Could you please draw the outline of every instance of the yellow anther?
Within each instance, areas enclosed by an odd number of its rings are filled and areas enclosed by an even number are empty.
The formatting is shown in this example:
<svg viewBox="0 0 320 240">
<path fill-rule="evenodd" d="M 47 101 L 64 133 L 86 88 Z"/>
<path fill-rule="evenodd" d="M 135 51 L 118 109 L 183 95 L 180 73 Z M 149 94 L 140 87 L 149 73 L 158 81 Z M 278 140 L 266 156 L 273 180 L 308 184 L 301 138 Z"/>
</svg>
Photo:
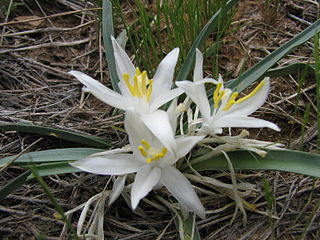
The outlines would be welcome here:
<svg viewBox="0 0 320 240">
<path fill-rule="evenodd" d="M 139 82 L 141 81 L 139 81 L 141 77 L 140 75 L 135 75 L 134 78 L 134 87 L 135 93 L 136 94 L 132 95 L 140 98 L 142 98 L 142 95 L 139 88 Z"/>
<path fill-rule="evenodd" d="M 149 80 L 146 71 L 140 72 L 139 68 L 136 68 L 135 74 L 133 77 L 133 85 L 130 81 L 130 75 L 125 73 L 122 77 L 132 96 L 145 99 L 148 102 L 150 102 L 152 93 L 152 80 Z"/>
<path fill-rule="evenodd" d="M 223 97 L 225 91 L 220 89 L 223 87 L 223 83 L 221 82 L 219 83 L 218 83 L 213 95 L 214 107 L 216 109 L 218 108 L 222 97 Z"/>
<path fill-rule="evenodd" d="M 234 104 L 237 104 L 242 102 L 252 97 L 256 94 L 257 94 L 260 89 L 265 85 L 265 80 L 264 80 L 260 82 L 254 90 L 247 95 L 237 100 L 234 99 L 238 96 L 238 93 L 236 92 L 232 93 L 232 94 L 229 99 L 226 105 L 223 109 L 225 111 L 229 110 Z"/>
<path fill-rule="evenodd" d="M 254 96 L 265 84 L 265 80 L 262 80 L 256 87 L 255 89 L 246 96 L 243 97 L 237 100 L 236 99 L 236 103 L 240 103 Z"/>
<path fill-rule="evenodd" d="M 142 145 L 147 149 L 147 150 L 151 148 L 151 146 L 149 142 L 143 139 L 144 140 L 141 140 Z"/>
<path fill-rule="evenodd" d="M 147 152 L 144 148 L 143 146 L 139 146 L 138 148 L 140 151 L 140 152 L 143 157 L 147 157 L 148 156 Z"/>
<path fill-rule="evenodd" d="M 130 79 L 130 75 L 126 73 L 125 72 L 122 76 L 124 81 L 126 84 L 131 94 L 132 95 L 134 96 L 135 95 L 135 91 L 134 86 L 132 86 L 129 79 Z"/>
<path fill-rule="evenodd" d="M 235 100 L 238 95 L 238 92 L 233 92 L 230 97 L 227 103 L 223 109 L 225 111 L 229 110 L 236 102 Z"/>
<path fill-rule="evenodd" d="M 161 150 L 153 148 L 148 141 L 144 140 L 141 140 L 141 146 L 138 146 L 138 148 L 141 154 L 146 160 L 147 163 L 150 163 L 154 161 L 158 161 L 166 155 L 168 151 L 167 148 L 163 147 Z"/>
</svg>

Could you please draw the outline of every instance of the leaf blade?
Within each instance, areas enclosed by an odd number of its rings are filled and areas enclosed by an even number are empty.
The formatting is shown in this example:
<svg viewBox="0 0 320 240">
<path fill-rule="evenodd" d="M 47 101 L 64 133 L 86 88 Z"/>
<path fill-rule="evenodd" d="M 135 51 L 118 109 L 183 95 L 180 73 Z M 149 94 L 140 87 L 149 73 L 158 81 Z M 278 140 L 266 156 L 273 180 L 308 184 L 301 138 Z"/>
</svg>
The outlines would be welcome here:
<svg viewBox="0 0 320 240">
<path fill-rule="evenodd" d="M 40 126 L 36 126 L 32 124 L 20 123 L 16 123 L 14 124 L 1 124 L 0 126 L 0 130 L 11 131 L 16 131 L 21 132 L 30 133 L 55 137 L 60 139 L 69 141 L 82 144 L 93 147 L 102 148 L 107 148 L 111 146 L 111 143 L 108 142 L 103 139 L 96 137 L 88 135 L 78 133 L 66 130 L 59 129 L 48 127 Z"/>
<path fill-rule="evenodd" d="M 320 154 L 315 154 L 291 150 L 270 150 L 264 158 L 259 156 L 256 154 L 242 150 L 231 152 L 227 153 L 231 160 L 234 168 L 240 170 L 270 170 L 290 172 L 307 175 L 310 176 L 320 178 Z M 193 168 L 199 171 L 204 170 L 228 170 L 228 165 L 223 155 L 220 155 L 216 157 L 210 157 L 206 158 L 202 156 L 202 161 L 192 164 L 198 160 L 194 159 L 190 162 Z M 182 169 L 184 170 L 188 170 L 188 166 L 184 165 Z"/>
</svg>

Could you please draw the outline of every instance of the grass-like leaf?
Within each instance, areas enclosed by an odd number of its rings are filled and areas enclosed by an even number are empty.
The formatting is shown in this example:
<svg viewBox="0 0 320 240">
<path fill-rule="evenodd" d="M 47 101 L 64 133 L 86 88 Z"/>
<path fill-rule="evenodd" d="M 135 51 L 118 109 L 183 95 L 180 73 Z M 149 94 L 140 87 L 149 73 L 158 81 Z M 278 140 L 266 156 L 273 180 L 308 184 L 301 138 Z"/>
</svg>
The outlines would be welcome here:
<svg viewBox="0 0 320 240">
<path fill-rule="evenodd" d="M 227 11 L 231 9 L 239 0 L 231 0 L 227 2 L 225 6 L 217 11 L 208 22 L 201 31 L 192 45 L 187 55 L 186 60 L 183 65 L 176 79 L 178 81 L 182 80 L 186 80 L 192 68 L 195 56 L 196 48 L 198 48 L 202 47 L 205 41 L 212 32 L 218 27 L 219 19 L 221 16 L 225 15 Z"/>
<path fill-rule="evenodd" d="M 79 160 L 84 158 L 94 153 L 105 151 L 104 149 L 90 148 L 66 148 L 62 149 L 59 149 L 47 150 L 22 154 L 19 158 L 14 161 L 14 164 L 25 165 L 35 163 L 39 164 L 40 163 L 48 163 L 57 162 L 70 161 Z M 2 166 L 8 162 L 10 162 L 16 156 L 11 156 L 4 158 L 0 159 L 0 166 Z"/>
<path fill-rule="evenodd" d="M 77 168 L 73 167 L 67 162 L 55 162 L 53 163 L 47 163 L 43 164 L 35 165 L 33 167 L 37 172 L 38 175 L 42 177 L 45 176 L 55 175 L 62 174 L 78 172 L 81 172 L 81 170 Z M 30 177 L 34 177 L 32 174 Z"/>
<path fill-rule="evenodd" d="M 103 39 L 105 50 L 106 57 L 110 74 L 113 89 L 118 92 L 120 91 L 119 87 L 118 86 L 119 79 L 117 74 L 115 61 L 113 48 L 111 39 L 111 35 L 114 35 L 113 23 L 112 8 L 112 4 L 109 0 L 105 0 L 103 1 L 102 2 L 102 25 Z"/>
<path fill-rule="evenodd" d="M 229 81 L 225 83 L 228 88 L 235 89 L 240 92 L 247 88 L 253 83 L 258 80 L 264 77 L 267 70 L 269 69 L 282 58 L 296 47 L 302 44 L 312 38 L 316 33 L 320 32 L 320 19 L 319 19 L 292 39 L 278 48 L 269 55 L 263 59 L 244 73 L 239 77 Z"/>
<path fill-rule="evenodd" d="M 51 136 L 64 140 L 66 140 L 77 143 L 80 143 L 86 146 L 94 147 L 99 148 L 107 148 L 111 146 L 111 144 L 103 139 L 97 137 L 81 134 L 74 132 L 60 129 L 50 128 L 51 127 L 36 126 L 31 124 L 21 123 L 17 123 L 13 124 L 4 124 L 0 125 L 0 130 L 13 131 L 23 132 L 28 133 L 32 133 L 42 135 Z"/>
<path fill-rule="evenodd" d="M 177 228 L 179 231 L 180 239 L 185 240 L 201 240 L 197 225 L 195 217 L 191 214 L 185 219 L 182 215 L 178 214 L 176 218 L 175 217 Z"/>
<path fill-rule="evenodd" d="M 30 171 L 27 171 L 17 177 L 13 179 L 7 184 L 0 189 L 0 200 L 3 200 L 7 195 L 11 193 L 16 189 L 20 187 L 26 182 L 27 178 L 31 173 Z"/>
<path fill-rule="evenodd" d="M 256 154 L 246 151 L 241 150 L 227 153 L 231 160 L 234 168 L 240 170 L 272 170 L 290 172 L 306 175 L 314 177 L 320 178 L 320 154 L 315 154 L 290 150 L 273 150 L 269 151 L 265 157 L 261 157 Z M 191 160 L 190 162 L 193 168 L 199 171 L 204 170 L 228 170 L 228 164 L 224 156 L 220 155 L 215 157 L 211 157 L 210 153 Z M 183 171 L 189 171 L 186 163 L 183 167 Z"/>
<path fill-rule="evenodd" d="M 270 77 L 275 77 L 286 76 L 290 74 L 293 74 L 298 72 L 302 72 L 306 71 L 306 72 L 311 74 L 315 74 L 315 69 L 312 65 L 304 63 L 295 63 L 286 66 L 274 68 L 269 70 L 265 73 L 265 76 Z"/>
</svg>

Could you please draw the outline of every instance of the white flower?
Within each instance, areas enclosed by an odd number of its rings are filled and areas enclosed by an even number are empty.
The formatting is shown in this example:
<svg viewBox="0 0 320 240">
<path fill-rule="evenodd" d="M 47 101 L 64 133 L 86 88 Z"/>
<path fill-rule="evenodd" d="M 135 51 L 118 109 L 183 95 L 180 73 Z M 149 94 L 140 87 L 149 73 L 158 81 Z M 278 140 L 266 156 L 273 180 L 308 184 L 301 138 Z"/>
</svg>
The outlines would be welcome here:
<svg viewBox="0 0 320 240">
<path fill-rule="evenodd" d="M 254 112 L 263 105 L 267 98 L 270 86 L 269 78 L 266 78 L 260 82 L 256 88 L 250 93 L 242 98 L 236 99 L 238 95 L 238 92 L 234 92 L 230 89 L 224 87 L 222 78 L 220 76 L 218 81 L 211 79 L 202 79 L 202 64 L 203 58 L 201 52 L 197 49 L 194 82 L 188 81 L 184 81 L 176 82 L 176 85 L 184 89 L 188 97 L 190 97 L 197 105 L 201 113 L 203 120 L 201 131 L 212 134 L 217 134 L 222 133 L 222 128 L 233 127 L 243 127 L 254 128 L 267 127 L 277 131 L 281 131 L 274 123 L 248 116 L 249 115 Z M 210 107 L 204 84 L 210 82 L 217 85 L 213 95 L 213 107 Z"/>
<path fill-rule="evenodd" d="M 76 77 L 81 82 L 85 85 L 84 91 L 89 92 L 102 101 L 114 107 L 127 111 L 131 111 L 140 114 L 150 113 L 155 111 L 164 104 L 168 102 L 181 94 L 184 90 L 177 88 L 171 89 L 174 74 L 174 70 L 178 59 L 179 51 L 178 47 L 174 49 L 161 61 L 152 80 L 148 78 L 146 71 L 140 71 L 139 68 L 135 68 L 128 56 L 115 39 L 111 36 L 112 40 L 117 71 L 120 81 L 118 85 L 122 94 L 115 92 L 89 76 L 79 71 L 70 71 L 69 73 Z"/>
<path fill-rule="evenodd" d="M 204 138 L 200 136 L 181 137 L 175 138 L 174 151 L 171 151 L 160 142 L 157 137 L 150 132 L 136 115 L 128 112 L 125 122 L 125 127 L 128 132 L 132 153 L 121 153 L 107 152 L 93 155 L 81 160 L 71 163 L 71 165 L 87 172 L 105 175 L 121 175 L 133 173 L 137 172 L 131 191 L 131 199 L 132 209 L 136 208 L 140 200 L 144 197 L 157 185 L 164 185 L 179 202 L 185 208 L 194 212 L 203 219 L 205 215 L 205 211 L 191 184 L 183 174 L 174 167 L 175 164 L 178 159 L 185 156 L 193 147 L 196 143 Z M 170 122 L 175 129 L 175 123 Z M 167 112 L 160 111 L 161 115 Z M 173 132 L 170 126 L 171 132 L 173 138 Z"/>
</svg>

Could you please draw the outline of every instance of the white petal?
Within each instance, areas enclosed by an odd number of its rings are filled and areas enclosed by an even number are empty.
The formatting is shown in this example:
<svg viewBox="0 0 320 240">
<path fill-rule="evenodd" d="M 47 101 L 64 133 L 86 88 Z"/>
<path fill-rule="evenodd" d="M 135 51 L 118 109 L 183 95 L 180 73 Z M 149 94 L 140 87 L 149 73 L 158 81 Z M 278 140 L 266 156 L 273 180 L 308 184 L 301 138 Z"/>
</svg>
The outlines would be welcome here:
<svg viewBox="0 0 320 240">
<path fill-rule="evenodd" d="M 180 82 L 176 82 L 176 85 L 184 89 L 185 92 L 188 97 L 190 97 L 193 102 L 199 107 L 201 114 L 203 118 L 208 119 L 210 116 L 211 112 L 209 103 L 204 84 L 204 81 L 197 81 L 196 83 L 189 81 L 178 81 Z"/>
<path fill-rule="evenodd" d="M 200 141 L 205 137 L 203 136 L 187 136 L 189 137 L 184 137 L 176 138 L 177 148 L 177 157 L 178 159 L 185 156 L 186 154 L 190 152 L 193 147 Z"/>
<path fill-rule="evenodd" d="M 280 128 L 275 124 L 271 122 L 264 120 L 251 117 L 237 117 L 231 118 L 228 116 L 224 116 L 219 119 L 215 121 L 214 122 L 214 127 L 222 127 L 220 128 L 229 127 L 235 127 L 254 128 L 260 128 L 267 127 L 272 129 L 276 131 L 280 131 Z"/>
<path fill-rule="evenodd" d="M 146 164 L 138 171 L 134 181 L 131 193 L 131 201 L 132 207 L 134 210 L 137 206 L 140 200 L 148 194 L 159 181 L 161 175 L 161 171 L 158 167 L 154 167 L 153 168 L 151 164 Z"/>
<path fill-rule="evenodd" d="M 200 218 L 205 218 L 205 210 L 202 204 L 193 188 L 191 184 L 183 174 L 176 169 L 172 167 L 163 168 L 161 172 L 161 181 L 174 197 L 179 201 L 181 205 L 183 205 L 189 210 L 191 210 L 197 214 Z"/>
<path fill-rule="evenodd" d="M 175 67 L 178 59 L 179 53 L 179 48 L 175 48 L 169 53 L 167 55 L 160 63 L 153 78 L 153 97 L 157 97 L 161 95 L 171 89 L 174 73 Z"/>
<path fill-rule="evenodd" d="M 179 88 L 175 88 L 171 90 L 168 90 L 160 95 L 154 98 L 152 98 L 150 105 L 150 111 L 155 111 L 160 107 L 166 103 L 177 97 L 183 93 L 183 89 Z"/>
<path fill-rule="evenodd" d="M 194 69 L 193 82 L 198 81 L 203 79 L 203 56 L 200 50 L 197 47 L 196 52 L 196 60 Z"/>
<path fill-rule="evenodd" d="M 136 172 L 142 164 L 134 159 L 132 154 L 108 154 L 104 156 L 97 156 L 89 157 L 69 164 L 75 167 L 80 169 L 83 171 L 96 174 L 107 175 L 121 175 Z"/>
<path fill-rule="evenodd" d="M 141 116 L 141 118 L 143 122 L 156 138 L 160 141 L 162 145 L 172 152 L 175 152 L 176 147 L 176 143 L 174 138 L 174 134 L 172 129 L 171 126 L 167 112 L 160 110 L 155 111 L 155 112 Z"/>
<path fill-rule="evenodd" d="M 256 94 L 244 101 L 240 103 L 233 105 L 231 109 L 227 112 L 228 115 L 231 114 L 246 116 L 254 112 L 263 105 L 267 98 L 269 91 L 270 87 L 270 83 L 269 78 L 264 78 L 265 83 L 259 90 Z"/>
<path fill-rule="evenodd" d="M 171 127 L 173 131 L 174 132 L 175 132 L 177 125 L 177 119 L 179 114 L 177 108 L 177 98 L 175 98 L 171 103 L 167 111 L 169 117 L 169 121 L 171 125 Z"/>
<path fill-rule="evenodd" d="M 84 89 L 87 92 L 89 92 L 102 101 L 112 106 L 123 110 L 127 110 L 128 108 L 128 104 L 124 97 L 118 93 L 110 89 L 99 82 L 95 80 L 89 76 L 81 72 L 77 71 L 70 71 L 69 73 L 76 77 L 78 80 L 86 86 Z"/>
<path fill-rule="evenodd" d="M 142 121 L 140 116 L 134 113 L 130 112 L 126 112 L 125 117 L 125 128 L 128 134 L 129 140 L 131 147 L 132 150 L 135 156 L 135 159 L 145 163 L 145 159 L 141 157 L 140 151 L 138 150 L 138 146 L 142 145 L 141 144 L 141 140 L 146 140 L 150 142 L 152 138 L 153 138 L 151 133 L 144 123 Z"/>
<path fill-rule="evenodd" d="M 110 195 L 108 203 L 108 207 L 109 206 L 119 197 L 123 190 L 125 185 L 126 175 L 122 176 L 119 176 L 114 182 Z"/>
<path fill-rule="evenodd" d="M 124 73 L 129 74 L 131 78 L 135 75 L 135 68 L 130 59 L 126 53 L 117 42 L 115 38 L 112 35 L 111 38 L 113 46 L 114 54 L 116 65 L 118 76 L 121 81 L 122 81 L 123 77 L 122 76 Z"/>
</svg>

